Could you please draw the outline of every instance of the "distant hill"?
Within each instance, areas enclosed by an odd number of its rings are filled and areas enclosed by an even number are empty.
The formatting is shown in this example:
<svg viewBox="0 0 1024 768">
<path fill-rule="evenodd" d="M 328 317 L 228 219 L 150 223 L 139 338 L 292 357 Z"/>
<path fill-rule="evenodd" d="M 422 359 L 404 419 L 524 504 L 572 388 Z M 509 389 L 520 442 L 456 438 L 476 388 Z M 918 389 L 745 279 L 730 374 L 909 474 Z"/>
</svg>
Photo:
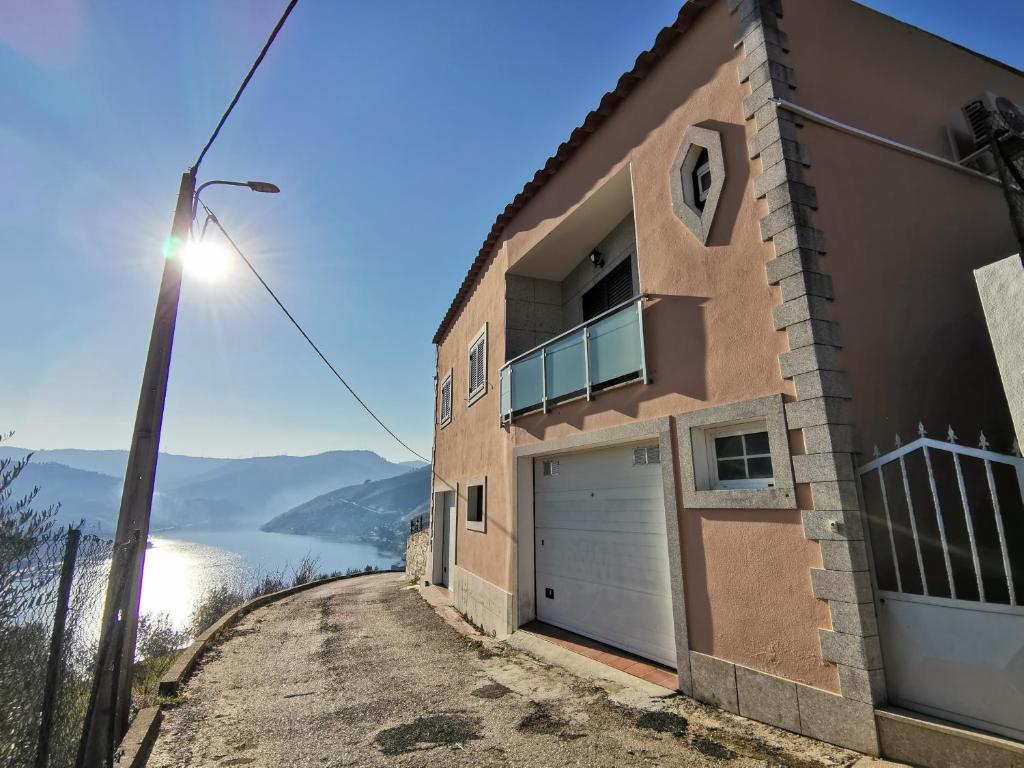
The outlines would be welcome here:
<svg viewBox="0 0 1024 768">
<path fill-rule="evenodd" d="M 32 451 L 28 449 L 0 445 L 0 458 L 11 457 L 19 460 L 31 452 L 33 456 L 33 463 L 56 463 L 75 469 L 99 473 L 123 479 L 127 463 L 127 451 L 119 450 L 57 449 Z M 237 460 L 233 459 L 198 457 L 161 453 L 158 460 L 157 488 L 178 483 Z"/>
<path fill-rule="evenodd" d="M 272 519 L 260 528 L 265 531 L 320 536 L 372 542 L 392 550 L 398 542 L 404 542 L 407 520 L 429 510 L 430 467 L 424 467 L 391 478 L 340 488 L 312 499 Z"/>
<path fill-rule="evenodd" d="M 428 463 L 422 460 L 413 460 L 398 462 L 401 466 L 407 467 L 411 469 L 418 469 L 429 465 Z"/>
<path fill-rule="evenodd" d="M 166 494 L 182 499 L 202 499 L 228 502 L 244 509 L 260 523 L 280 512 L 333 489 L 358 483 L 392 477 L 407 471 L 405 467 L 389 462 L 371 451 L 334 451 L 312 456 L 299 457 L 287 456 L 262 457 L 233 460 L 224 465 L 164 488 Z"/>
<path fill-rule="evenodd" d="M 240 459 L 218 459 L 160 454 L 157 489 L 154 499 L 153 530 L 180 528 L 241 528 L 254 529 L 274 515 L 329 490 L 406 473 L 407 466 L 387 461 L 371 451 L 333 451 L 310 457 L 281 456 Z M 87 525 L 98 526 L 106 532 L 112 531 L 117 519 L 126 455 L 124 451 L 53 450 L 37 452 L 14 486 L 14 495 L 23 495 L 38 485 L 41 490 L 36 507 L 62 502 L 61 523 L 86 519 Z M 0 446 L 0 457 L 21 458 L 29 452 L 25 449 Z M 52 460 L 58 457 L 74 463 L 76 467 Z"/>
<path fill-rule="evenodd" d="M 59 525 L 64 526 L 85 520 L 88 532 L 106 535 L 111 535 L 116 527 L 122 480 L 103 474 L 75 469 L 61 464 L 37 462 L 33 460 L 25 467 L 12 487 L 13 497 L 19 500 L 37 486 L 40 490 L 32 507 L 42 509 L 61 503 L 61 508 L 57 519 Z"/>
</svg>

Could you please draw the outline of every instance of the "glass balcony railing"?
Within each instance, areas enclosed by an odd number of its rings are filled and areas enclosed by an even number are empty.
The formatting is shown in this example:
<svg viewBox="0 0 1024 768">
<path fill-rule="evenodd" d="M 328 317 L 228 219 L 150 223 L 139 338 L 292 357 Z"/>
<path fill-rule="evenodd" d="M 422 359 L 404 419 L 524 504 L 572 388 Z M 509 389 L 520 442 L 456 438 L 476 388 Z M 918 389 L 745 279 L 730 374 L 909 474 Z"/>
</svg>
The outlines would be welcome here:
<svg viewBox="0 0 1024 768">
<path fill-rule="evenodd" d="M 589 401 L 597 390 L 632 380 L 648 381 L 644 348 L 642 296 L 625 302 L 515 358 L 504 365 L 500 375 L 500 404 L 502 421 L 507 422 L 525 413 L 537 410 L 546 411 L 554 403 L 585 396 Z"/>
</svg>

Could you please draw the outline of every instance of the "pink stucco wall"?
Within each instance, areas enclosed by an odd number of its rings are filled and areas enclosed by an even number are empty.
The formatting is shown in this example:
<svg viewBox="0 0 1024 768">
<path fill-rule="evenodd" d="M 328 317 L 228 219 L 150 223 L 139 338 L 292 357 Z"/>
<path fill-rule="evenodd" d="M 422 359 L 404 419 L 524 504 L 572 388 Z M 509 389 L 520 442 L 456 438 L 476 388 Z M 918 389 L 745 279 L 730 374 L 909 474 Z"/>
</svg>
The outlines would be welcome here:
<svg viewBox="0 0 1024 768">
<path fill-rule="evenodd" d="M 810 152 L 809 182 L 817 188 L 819 205 L 814 224 L 824 232 L 829 250 L 823 264 L 835 283 L 833 313 L 843 338 L 842 363 L 851 383 L 853 412 L 866 452 L 874 445 L 891 449 L 895 433 L 914 435 L 920 420 L 938 437 L 950 423 L 962 434 L 973 437 L 984 428 L 990 435 L 1011 434 L 1007 409 L 971 270 L 1018 251 L 1000 187 L 808 121 L 799 138 Z M 944 129 L 959 117 L 961 106 L 989 90 L 1024 103 L 1024 76 L 847 0 L 785 0 L 787 12 L 782 23 L 790 38 L 789 64 L 797 71 L 798 85 L 791 100 L 835 119 L 944 157 L 951 157 Z"/>
</svg>

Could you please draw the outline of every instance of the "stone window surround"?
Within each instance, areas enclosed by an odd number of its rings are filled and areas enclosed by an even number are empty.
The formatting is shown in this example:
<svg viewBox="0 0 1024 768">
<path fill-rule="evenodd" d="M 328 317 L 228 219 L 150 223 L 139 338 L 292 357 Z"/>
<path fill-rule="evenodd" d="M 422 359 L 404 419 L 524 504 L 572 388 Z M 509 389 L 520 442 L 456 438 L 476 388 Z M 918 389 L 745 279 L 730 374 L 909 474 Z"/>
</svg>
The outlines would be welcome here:
<svg viewBox="0 0 1024 768">
<path fill-rule="evenodd" d="M 447 375 L 442 379 L 438 388 L 438 428 L 443 429 L 452 422 L 454 411 L 453 368 L 449 368 Z M 449 411 L 447 419 L 442 419 L 443 409 L 444 387 L 447 382 L 449 385 L 449 396 L 451 400 L 449 404 Z"/>
<path fill-rule="evenodd" d="M 480 399 L 487 393 L 489 380 L 487 367 L 488 349 L 488 340 L 487 335 L 489 323 L 485 322 L 481 329 L 473 337 L 467 348 L 467 388 L 468 392 L 467 407 L 471 406 Z M 470 354 L 473 349 L 483 338 L 483 384 L 475 391 L 469 391 L 470 381 L 470 372 L 469 368 Z"/>
<path fill-rule="evenodd" d="M 695 509 L 797 509 L 787 426 L 782 395 L 773 395 L 684 413 L 676 416 L 676 423 L 684 507 Z M 710 490 L 709 483 L 706 450 L 706 430 L 755 421 L 765 423 L 768 434 L 775 486 L 766 488 Z"/>
<path fill-rule="evenodd" d="M 487 509 L 488 504 L 487 499 L 488 494 L 487 483 L 487 475 L 470 478 L 461 484 L 466 490 L 466 530 L 486 533 Z M 474 521 L 469 519 L 469 500 L 470 488 L 474 486 L 483 486 L 481 517 L 480 521 Z"/>
<path fill-rule="evenodd" d="M 705 246 L 708 242 L 713 221 L 724 185 L 726 174 L 721 136 L 717 131 L 697 126 L 690 126 L 685 133 L 681 144 L 670 170 L 670 183 L 673 209 L 676 215 L 697 239 Z M 702 211 L 695 206 L 691 175 L 702 150 L 707 150 L 712 180 Z"/>
</svg>

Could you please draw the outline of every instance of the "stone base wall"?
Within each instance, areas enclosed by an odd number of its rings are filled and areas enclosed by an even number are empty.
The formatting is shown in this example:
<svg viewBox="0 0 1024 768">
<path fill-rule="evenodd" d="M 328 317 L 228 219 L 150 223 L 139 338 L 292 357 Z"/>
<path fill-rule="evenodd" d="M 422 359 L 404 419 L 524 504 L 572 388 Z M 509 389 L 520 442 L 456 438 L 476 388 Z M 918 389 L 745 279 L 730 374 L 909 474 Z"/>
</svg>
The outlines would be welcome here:
<svg viewBox="0 0 1024 768">
<path fill-rule="evenodd" d="M 870 754 L 878 753 L 872 710 L 870 719 L 865 719 L 863 709 L 867 705 L 826 691 L 745 667 L 722 659 L 691 651 L 690 656 L 694 698 L 733 713 L 813 738 Z"/>
<path fill-rule="evenodd" d="M 454 595 L 454 606 L 460 612 L 473 624 L 486 633 L 500 638 L 509 635 L 514 630 L 513 621 L 513 605 L 512 594 L 503 590 L 462 568 L 455 565 L 452 569 L 451 589 Z"/>
<path fill-rule="evenodd" d="M 430 547 L 430 528 L 409 534 L 407 541 L 406 554 L 406 573 L 410 580 L 420 581 L 426 578 L 428 558 Z"/>
</svg>

